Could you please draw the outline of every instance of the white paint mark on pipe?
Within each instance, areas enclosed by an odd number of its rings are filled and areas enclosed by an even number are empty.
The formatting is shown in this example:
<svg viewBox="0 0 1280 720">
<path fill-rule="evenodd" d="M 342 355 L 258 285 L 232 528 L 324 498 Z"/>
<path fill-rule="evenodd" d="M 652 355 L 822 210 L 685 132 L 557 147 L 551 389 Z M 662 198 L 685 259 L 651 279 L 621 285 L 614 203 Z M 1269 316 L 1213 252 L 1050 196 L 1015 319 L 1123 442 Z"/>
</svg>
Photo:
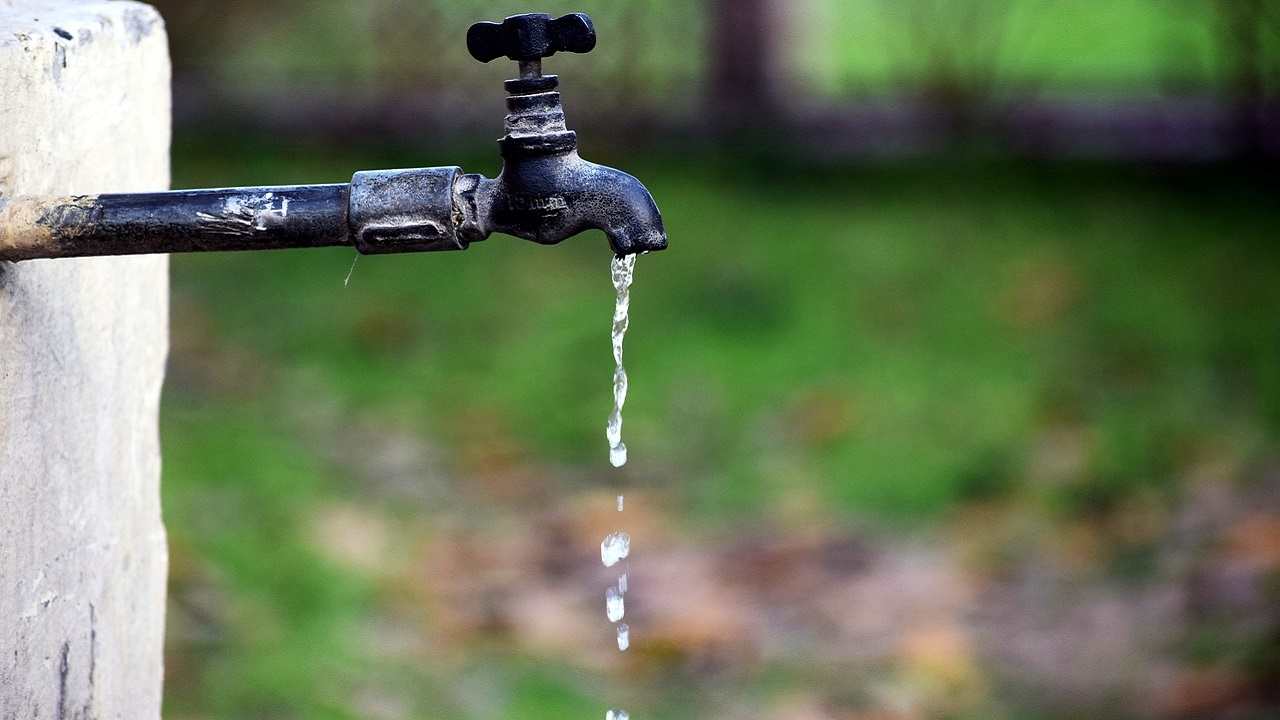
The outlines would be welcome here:
<svg viewBox="0 0 1280 720">
<path fill-rule="evenodd" d="M 262 203 L 264 207 L 254 207 L 254 227 L 259 230 L 266 230 L 269 224 L 274 224 L 287 218 L 289 201 L 287 197 L 279 198 L 278 207 L 273 193 L 268 192 L 259 199 L 253 198 L 246 204 L 251 207 L 254 201 Z"/>
<path fill-rule="evenodd" d="M 228 197 L 224 202 L 222 212 L 217 214 L 198 212 L 197 217 L 208 225 L 211 232 L 232 235 L 247 235 L 256 230 L 260 231 L 282 224 L 288 217 L 289 198 L 276 196 L 273 191 L 260 194 Z"/>
</svg>

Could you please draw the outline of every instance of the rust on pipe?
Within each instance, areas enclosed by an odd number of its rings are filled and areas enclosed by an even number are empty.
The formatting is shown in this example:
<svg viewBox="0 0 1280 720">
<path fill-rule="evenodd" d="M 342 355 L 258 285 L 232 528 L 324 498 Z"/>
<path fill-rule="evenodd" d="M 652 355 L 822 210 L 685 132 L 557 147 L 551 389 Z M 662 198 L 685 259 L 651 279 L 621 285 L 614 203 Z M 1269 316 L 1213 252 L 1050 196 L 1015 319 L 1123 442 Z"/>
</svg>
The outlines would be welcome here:
<svg viewBox="0 0 1280 720">
<path fill-rule="evenodd" d="M 19 198 L 6 202 L 0 199 L 0 259 L 13 261 L 44 257 L 66 257 L 75 237 L 83 233 L 87 215 L 92 213 L 96 203 L 96 195 L 52 198 Z"/>
</svg>

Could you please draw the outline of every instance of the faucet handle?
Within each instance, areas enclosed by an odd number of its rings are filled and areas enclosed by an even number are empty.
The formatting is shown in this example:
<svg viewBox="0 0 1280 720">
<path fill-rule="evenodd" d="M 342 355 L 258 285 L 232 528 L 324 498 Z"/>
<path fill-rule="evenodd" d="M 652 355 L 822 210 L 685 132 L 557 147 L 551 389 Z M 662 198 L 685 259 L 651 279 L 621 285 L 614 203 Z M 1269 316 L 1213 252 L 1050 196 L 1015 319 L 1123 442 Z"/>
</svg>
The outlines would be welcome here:
<svg viewBox="0 0 1280 720">
<path fill-rule="evenodd" d="M 530 13 L 509 16 L 502 22 L 479 22 L 472 25 L 467 32 L 467 49 L 475 59 L 486 63 L 503 56 L 518 62 L 537 61 L 561 51 L 579 53 L 588 53 L 596 46 L 596 33 L 591 20 L 586 13 L 572 13 L 553 19 L 546 13 Z"/>
</svg>

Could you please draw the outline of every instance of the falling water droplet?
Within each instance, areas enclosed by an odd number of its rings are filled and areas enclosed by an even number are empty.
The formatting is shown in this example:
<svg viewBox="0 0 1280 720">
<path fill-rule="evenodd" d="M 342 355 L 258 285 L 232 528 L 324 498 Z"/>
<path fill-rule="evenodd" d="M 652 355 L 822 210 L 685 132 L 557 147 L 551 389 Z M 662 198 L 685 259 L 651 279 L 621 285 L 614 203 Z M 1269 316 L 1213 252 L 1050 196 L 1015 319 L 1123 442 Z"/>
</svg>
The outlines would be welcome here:
<svg viewBox="0 0 1280 720">
<path fill-rule="evenodd" d="M 610 448 L 609 457 L 610 464 L 615 468 L 624 466 L 627 462 L 628 456 L 626 445 L 620 442 L 618 445 Z"/>
<path fill-rule="evenodd" d="M 625 616 L 625 606 L 623 597 L 619 592 L 616 587 L 610 586 L 606 592 L 606 615 L 610 622 L 618 622 Z"/>
<path fill-rule="evenodd" d="M 618 583 L 618 589 L 621 594 L 626 594 L 628 590 L 628 574 L 624 572 L 619 576 Z"/>
<path fill-rule="evenodd" d="M 617 644 L 620 651 L 626 651 L 629 647 L 629 626 L 625 623 L 620 623 L 617 627 Z"/>
<path fill-rule="evenodd" d="M 617 495 L 617 512 L 624 512 L 624 495 Z"/>
<path fill-rule="evenodd" d="M 626 532 L 614 532 L 607 535 L 601 544 L 601 559 L 605 567 L 612 567 L 620 560 L 629 556 L 630 537 Z"/>
<path fill-rule="evenodd" d="M 606 714 L 606 720 L 629 720 L 629 715 L 626 711 L 618 709 L 610 709 Z"/>
</svg>

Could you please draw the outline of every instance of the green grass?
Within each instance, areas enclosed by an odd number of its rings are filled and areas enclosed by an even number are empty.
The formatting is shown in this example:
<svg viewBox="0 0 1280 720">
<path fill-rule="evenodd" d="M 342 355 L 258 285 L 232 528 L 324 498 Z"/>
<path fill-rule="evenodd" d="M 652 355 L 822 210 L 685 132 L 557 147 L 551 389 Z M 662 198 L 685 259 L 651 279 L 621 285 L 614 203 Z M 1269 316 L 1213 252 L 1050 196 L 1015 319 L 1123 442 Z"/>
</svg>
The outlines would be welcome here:
<svg viewBox="0 0 1280 720">
<path fill-rule="evenodd" d="M 1160 177 L 1109 168 L 1028 169 L 999 163 L 765 173 L 751 164 L 696 155 L 621 162 L 649 184 L 664 211 L 673 249 L 639 261 L 627 355 L 633 388 L 627 410 L 628 482 L 669 492 L 680 522 L 701 529 L 766 522 L 801 495 L 839 518 L 921 529 L 975 498 L 1014 497 L 1066 519 L 1103 515 L 1136 493 L 1176 496 L 1179 476 L 1211 452 L 1246 461 L 1273 450 L 1280 414 L 1279 285 L 1274 282 L 1276 209 L 1248 181 L 1217 170 Z M 215 369 L 230 355 L 241 364 L 194 377 L 179 368 L 167 391 L 164 415 L 165 511 L 178 558 L 198 568 L 179 583 L 213 573 L 231 596 L 218 640 L 170 685 L 170 707 L 233 717 L 351 717 L 343 699 L 364 666 L 351 630 L 386 589 L 328 566 L 303 538 L 302 519 L 317 503 L 363 493 L 311 428 L 316 414 L 375 421 L 432 439 L 452 465 L 466 447 L 513 446 L 522 460 L 593 482 L 605 473 L 602 425 L 609 403 L 609 254 L 603 237 L 593 234 L 551 249 L 497 236 L 460 254 L 363 257 L 345 289 L 350 249 L 174 257 L 175 338 L 197 336 Z M 458 160 L 424 150 L 279 148 L 232 156 L 191 144 L 177 155 L 175 186 L 335 179 L 408 156 L 426 163 Z M 496 661 L 512 717 L 590 716 L 598 701 L 557 670 Z M 1038 480 L 1034 454 L 1046 434 L 1066 427 L 1090 438 L 1084 467 L 1051 484 Z M 426 706 L 437 693 L 429 681 L 414 688 Z"/>
<path fill-rule="evenodd" d="M 1103 477 L 1150 466 L 1206 417 L 1270 423 L 1280 410 L 1280 390 L 1267 369 L 1278 351 L 1263 339 L 1278 294 L 1267 269 L 1271 213 L 1260 200 L 1207 180 L 1185 190 L 1093 170 L 1039 177 L 1000 167 L 823 174 L 757 180 L 750 170 L 718 173 L 676 158 L 663 169 L 640 167 L 664 207 L 674 250 L 639 262 L 628 356 L 635 388 L 627 424 L 640 458 L 697 472 L 701 480 L 685 490 L 701 512 L 757 511 L 780 499 L 766 469 L 773 462 L 822 481 L 824 495 L 844 511 L 928 515 L 956 501 L 964 471 L 997 453 L 1016 457 L 1045 423 L 1064 413 L 1065 421 L 1103 427 L 1096 472 Z M 507 422 L 502 429 L 546 464 L 587 464 L 599 458 L 599 409 L 608 407 L 608 251 L 599 234 L 550 249 L 497 236 L 465 253 L 362 258 L 347 288 L 342 283 L 354 254 L 346 250 L 176 258 L 174 284 L 199 300 L 223 340 L 248 348 L 289 377 L 292 370 L 339 396 L 350 411 L 390 417 L 449 442 L 460 418 L 493 412 Z M 833 427 L 807 428 L 804 418 L 817 410 Z"/>
<path fill-rule="evenodd" d="M 354 664 L 348 636 L 370 594 L 360 580 L 332 569 L 307 546 L 300 528 L 307 508 L 326 495 L 325 470 L 292 438 L 265 423 L 260 409 L 226 402 L 187 407 L 171 398 L 164 415 L 165 455 L 164 509 L 174 548 L 173 582 L 181 586 L 211 583 L 228 594 L 216 608 L 205 652 L 188 656 L 199 668 L 170 672 L 171 691 L 167 712 L 198 711 L 223 716 L 268 717 L 287 707 L 307 718 L 353 718 L 343 707 L 353 684 L 350 669 Z M 192 675 L 201 678 L 197 687 L 182 687 Z"/>
</svg>

